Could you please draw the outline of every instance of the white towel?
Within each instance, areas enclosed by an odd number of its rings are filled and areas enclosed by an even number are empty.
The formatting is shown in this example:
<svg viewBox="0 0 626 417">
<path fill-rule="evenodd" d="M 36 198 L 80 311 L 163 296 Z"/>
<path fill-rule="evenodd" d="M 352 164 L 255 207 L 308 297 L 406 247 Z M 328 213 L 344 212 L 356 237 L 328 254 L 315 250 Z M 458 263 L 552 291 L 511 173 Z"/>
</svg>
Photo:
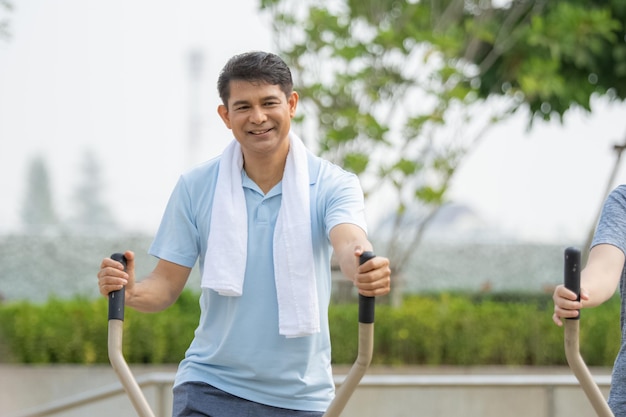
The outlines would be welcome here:
<svg viewBox="0 0 626 417">
<path fill-rule="evenodd" d="M 319 309 L 313 255 L 311 230 L 309 177 L 306 149 L 300 138 L 290 132 L 290 146 L 282 181 L 282 201 L 274 233 L 273 245 L 275 278 L 279 312 L 279 333 L 287 337 L 300 337 L 320 332 Z M 201 285 L 225 296 L 242 296 L 247 252 L 247 211 L 241 177 L 243 158 L 239 143 L 234 139 L 221 156 L 214 201 L 212 209 L 210 232 Z"/>
</svg>

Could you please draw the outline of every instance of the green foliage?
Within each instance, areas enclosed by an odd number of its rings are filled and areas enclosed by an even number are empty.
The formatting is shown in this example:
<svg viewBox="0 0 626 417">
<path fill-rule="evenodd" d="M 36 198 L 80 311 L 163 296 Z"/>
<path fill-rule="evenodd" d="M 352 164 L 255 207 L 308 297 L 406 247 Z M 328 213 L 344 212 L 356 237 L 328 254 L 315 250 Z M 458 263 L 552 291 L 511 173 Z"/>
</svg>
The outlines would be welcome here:
<svg viewBox="0 0 626 417">
<path fill-rule="evenodd" d="M 293 70 L 296 88 L 305 112 L 299 120 L 314 126 L 315 138 L 303 138 L 319 146 L 319 153 L 359 175 L 368 200 L 383 190 L 389 192 L 382 201 L 391 205 L 388 211 L 395 214 L 389 234 L 387 248 L 379 248 L 391 259 L 396 275 L 401 276 L 411 252 L 418 246 L 429 221 L 446 200 L 447 190 L 463 158 L 478 145 L 482 136 L 490 126 L 523 108 L 530 109 L 529 126 L 534 119 L 561 118 L 573 106 L 590 111 L 590 99 L 595 95 L 626 99 L 626 7 L 621 0 L 512 1 L 508 2 L 441 0 L 435 1 L 347 0 L 332 2 L 273 0 L 259 0 L 260 8 L 270 14 L 279 51 Z"/>
<path fill-rule="evenodd" d="M 481 96 L 498 95 L 518 95 L 523 97 L 522 104 L 528 106 L 532 119 L 537 117 L 548 120 L 555 116 L 561 118 L 570 107 L 578 106 L 590 112 L 590 98 L 594 95 L 606 95 L 611 98 L 626 99 L 626 45 L 624 45 L 626 9 L 621 2 L 568 0 L 556 2 L 512 2 L 509 8 L 483 10 L 464 18 L 468 34 L 466 45 L 457 52 L 457 56 L 462 56 L 477 65 L 480 70 L 476 76 Z"/>
<path fill-rule="evenodd" d="M 544 307 L 546 303 L 498 301 L 486 298 L 481 300 L 463 295 L 444 294 L 427 297 L 412 297 L 404 302 L 402 308 L 396 309 L 385 306 L 380 306 L 377 321 L 376 356 L 373 362 L 386 364 L 469 365 L 563 365 L 564 361 L 562 331 L 551 322 L 549 310 Z M 608 359 L 611 363 L 619 343 L 617 339 L 613 346 L 613 357 Z"/>
<path fill-rule="evenodd" d="M 374 364 L 391 365 L 519 365 L 566 366 L 563 344 L 563 330 L 551 323 L 552 303 L 547 294 L 462 294 L 442 293 L 408 296 L 400 309 L 379 303 L 376 308 Z M 0 305 L 0 361 L 7 363 L 47 364 L 70 363 L 86 364 L 107 363 L 107 299 L 92 300 L 77 298 L 64 301 L 52 299 L 43 304 L 20 302 Z M 186 289 L 176 304 L 162 313 L 146 314 L 127 309 L 125 318 L 124 355 L 129 363 L 163 364 L 180 362 L 192 338 L 199 317 L 198 294 Z M 620 345 L 619 313 L 620 299 L 616 297 L 601 307 L 583 311 L 581 322 L 581 354 L 589 366 L 611 366 Z M 331 305 L 329 312 L 334 364 L 350 364 L 356 359 L 358 338 L 357 307 L 354 303 Z"/>
<path fill-rule="evenodd" d="M 198 301 L 199 295 L 187 290 L 182 293 L 178 301 L 166 311 L 154 314 L 143 314 L 128 308 L 125 320 L 124 347 L 126 354 L 127 361 L 137 363 L 157 364 L 170 363 L 178 363 L 182 358 L 193 337 L 193 333 L 198 323 L 200 313 Z"/>
<path fill-rule="evenodd" d="M 396 273 L 401 275 L 408 252 L 414 251 L 422 235 L 422 228 L 445 201 L 449 183 L 460 161 L 477 140 L 486 125 L 491 125 L 509 111 L 509 105 L 484 107 L 474 114 L 468 108 L 478 100 L 478 86 L 471 83 L 466 73 L 467 67 L 455 55 L 451 58 L 445 55 L 460 50 L 464 42 L 463 33 L 441 32 L 434 36 L 431 2 L 401 2 L 388 0 L 336 2 L 332 5 L 309 2 L 294 3 L 283 0 L 263 0 L 260 7 L 271 13 L 277 42 L 282 56 L 293 70 L 296 90 L 300 93 L 304 113 L 301 120 L 315 124 L 315 137 L 310 139 L 318 146 L 320 154 L 360 176 L 367 199 L 376 198 L 386 191 L 391 192 L 382 199 L 388 212 L 395 215 L 387 249 L 381 248 L 392 260 Z M 475 128 L 470 129 L 466 126 L 470 121 Z M 308 139 L 305 131 L 302 138 Z"/>
<path fill-rule="evenodd" d="M 39 304 L 27 302 L 10 303 L 0 306 L 0 353 L 3 353 L 0 361 L 12 363 L 75 363 L 88 364 L 108 362 L 107 328 L 108 302 L 104 297 L 94 300 L 82 298 L 62 301 L 52 297 L 47 303 Z M 166 311 L 154 314 L 143 314 L 131 309 L 126 309 L 125 320 L 124 350 L 127 361 L 137 363 L 175 363 L 179 361 L 191 340 L 199 315 L 198 296 L 189 291 L 184 291 L 177 303 Z"/>
<path fill-rule="evenodd" d="M 105 302 L 94 302 L 79 298 L 69 301 L 62 301 L 52 297 L 47 303 L 40 305 L 23 302 L 5 305 L 0 308 L 0 351 L 6 351 L 6 362 L 37 363 L 94 363 L 106 356 L 107 344 L 106 327 L 104 333 L 98 323 L 106 322 L 107 315 Z"/>
</svg>

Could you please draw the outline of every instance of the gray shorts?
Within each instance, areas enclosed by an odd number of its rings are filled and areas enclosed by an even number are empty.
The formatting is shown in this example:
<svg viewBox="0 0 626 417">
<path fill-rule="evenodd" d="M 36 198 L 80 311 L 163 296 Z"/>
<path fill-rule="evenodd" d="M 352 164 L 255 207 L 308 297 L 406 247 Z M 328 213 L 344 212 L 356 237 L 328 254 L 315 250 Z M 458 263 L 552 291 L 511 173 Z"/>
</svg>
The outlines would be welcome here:
<svg viewBox="0 0 626 417">
<path fill-rule="evenodd" d="M 186 382 L 175 387 L 173 391 L 173 417 L 323 417 L 323 412 L 292 410 L 264 405 L 237 397 L 227 393 L 208 384 L 200 382 Z"/>
</svg>

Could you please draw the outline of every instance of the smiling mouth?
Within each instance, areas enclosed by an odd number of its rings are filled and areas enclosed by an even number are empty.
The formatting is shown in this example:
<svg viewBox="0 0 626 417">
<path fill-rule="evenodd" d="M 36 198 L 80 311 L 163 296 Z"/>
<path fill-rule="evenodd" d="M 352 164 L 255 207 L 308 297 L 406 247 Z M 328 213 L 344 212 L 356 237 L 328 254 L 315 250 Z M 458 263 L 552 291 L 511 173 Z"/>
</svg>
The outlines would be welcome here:
<svg viewBox="0 0 626 417">
<path fill-rule="evenodd" d="M 260 130 L 249 131 L 250 134 L 255 135 L 261 135 L 269 132 L 273 129 L 271 128 L 268 129 Z"/>
</svg>

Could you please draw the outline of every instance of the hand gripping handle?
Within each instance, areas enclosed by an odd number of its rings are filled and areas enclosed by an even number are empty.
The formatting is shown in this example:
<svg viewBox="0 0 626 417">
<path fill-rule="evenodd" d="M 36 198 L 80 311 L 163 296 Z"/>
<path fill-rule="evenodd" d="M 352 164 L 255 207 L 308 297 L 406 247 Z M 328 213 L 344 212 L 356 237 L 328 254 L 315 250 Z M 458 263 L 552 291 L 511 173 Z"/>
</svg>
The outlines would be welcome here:
<svg viewBox="0 0 626 417">
<path fill-rule="evenodd" d="M 578 320 L 580 316 L 580 312 L 576 318 L 568 318 L 564 324 L 564 343 L 566 358 L 569 365 L 589 400 L 596 413 L 600 417 L 613 417 L 613 414 L 580 353 L 579 346 L 579 329 L 580 323 Z M 569 246 L 564 253 L 564 286 L 575 293 L 580 301 L 580 287 L 581 261 L 580 250 Z"/>
<path fill-rule="evenodd" d="M 564 286 L 568 289 L 574 292 L 577 296 L 577 300 L 580 301 L 580 282 L 581 260 L 581 253 L 577 248 L 569 247 L 564 251 Z M 580 316 L 580 311 L 578 316 L 571 319 L 578 320 Z"/>
<path fill-rule="evenodd" d="M 130 399 L 137 413 L 141 417 L 156 417 L 145 397 L 125 360 L 122 350 L 123 345 L 124 305 L 125 292 L 124 288 L 109 293 L 108 350 L 109 359 L 111 364 Z M 123 254 L 119 253 L 113 253 L 110 258 L 121 263 L 126 271 L 127 261 Z"/>
<path fill-rule="evenodd" d="M 109 295 L 109 304 L 108 319 L 110 320 L 114 319 L 124 321 L 124 310 L 125 290 L 123 286 L 122 289 L 110 292 Z M 124 255 L 120 253 L 115 253 L 111 255 L 111 259 L 120 262 L 124 266 L 124 270 L 126 271 L 127 261 Z"/>
<path fill-rule="evenodd" d="M 375 313 L 375 297 L 366 296 L 359 294 L 359 323 L 374 323 Z M 375 257 L 374 253 L 370 251 L 364 251 L 360 256 L 359 262 L 362 264 Z"/>
<path fill-rule="evenodd" d="M 370 364 L 373 354 L 373 347 L 375 304 L 375 298 L 366 296 L 359 294 L 359 335 L 358 354 L 355 362 L 339 388 L 334 399 L 331 403 L 323 417 L 338 417 L 342 412 L 348 401 Z M 363 252 L 358 262 L 361 264 L 376 256 L 371 252 Z"/>
</svg>

